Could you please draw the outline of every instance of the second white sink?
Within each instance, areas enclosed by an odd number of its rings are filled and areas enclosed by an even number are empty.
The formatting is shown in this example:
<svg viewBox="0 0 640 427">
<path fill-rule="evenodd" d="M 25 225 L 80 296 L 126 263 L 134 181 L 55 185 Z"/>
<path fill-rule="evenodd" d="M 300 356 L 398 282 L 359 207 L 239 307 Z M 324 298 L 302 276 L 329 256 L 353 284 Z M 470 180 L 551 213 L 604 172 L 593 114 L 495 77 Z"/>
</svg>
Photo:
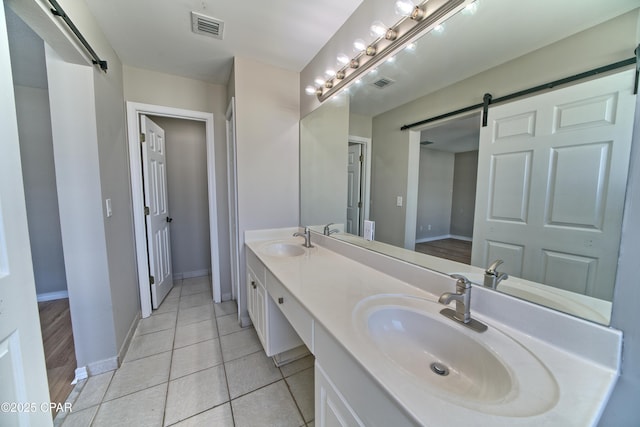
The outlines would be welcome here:
<svg viewBox="0 0 640 427">
<path fill-rule="evenodd" d="M 559 393 L 557 384 L 553 376 L 541 362 L 520 344 L 490 325 L 486 332 L 480 333 L 471 330 L 440 314 L 443 305 L 425 299 L 401 295 L 379 295 L 362 300 L 354 312 L 354 326 L 360 330 L 364 341 L 378 356 L 381 362 L 392 366 L 404 380 L 458 405 L 481 412 L 506 416 L 529 416 L 545 412 L 554 406 L 557 401 Z"/>
<path fill-rule="evenodd" d="M 305 254 L 305 249 L 301 245 L 281 242 L 267 244 L 263 249 L 263 250 L 266 255 L 278 257 L 291 257 L 300 256 Z"/>
</svg>

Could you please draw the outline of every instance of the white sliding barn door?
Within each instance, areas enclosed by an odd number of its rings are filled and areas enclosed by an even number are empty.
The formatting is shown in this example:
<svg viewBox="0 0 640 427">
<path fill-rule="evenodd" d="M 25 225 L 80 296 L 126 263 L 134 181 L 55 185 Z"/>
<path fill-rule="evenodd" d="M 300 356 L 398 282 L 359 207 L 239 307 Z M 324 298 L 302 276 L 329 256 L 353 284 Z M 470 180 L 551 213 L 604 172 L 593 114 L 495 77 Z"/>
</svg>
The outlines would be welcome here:
<svg viewBox="0 0 640 427">
<path fill-rule="evenodd" d="M 3 77 L 0 81 L 0 127 L 2 134 L 0 141 L 0 402 L 3 406 L 0 411 L 0 426 L 52 426 L 52 418 L 48 404 L 49 394 L 32 263 L 20 156 L 17 121 L 6 27 L 4 13 L 4 8 L 0 8 L 0 73 Z"/>
<path fill-rule="evenodd" d="M 473 237 L 472 265 L 485 266 L 498 258 L 505 261 L 501 271 L 541 283 L 611 301 L 616 269 L 636 97 L 632 94 L 634 78 L 633 71 L 627 71 L 502 105 L 490 108 L 488 126 L 481 129 L 479 155 L 477 195 Z"/>
<path fill-rule="evenodd" d="M 146 116 L 140 115 L 141 132 L 144 136 L 142 146 L 143 175 L 146 213 L 147 244 L 150 274 L 152 304 L 154 309 L 157 309 L 173 286 L 171 260 L 170 229 L 171 219 L 169 215 L 168 204 L 166 165 L 166 152 L 164 134 L 164 130 Z"/>
</svg>

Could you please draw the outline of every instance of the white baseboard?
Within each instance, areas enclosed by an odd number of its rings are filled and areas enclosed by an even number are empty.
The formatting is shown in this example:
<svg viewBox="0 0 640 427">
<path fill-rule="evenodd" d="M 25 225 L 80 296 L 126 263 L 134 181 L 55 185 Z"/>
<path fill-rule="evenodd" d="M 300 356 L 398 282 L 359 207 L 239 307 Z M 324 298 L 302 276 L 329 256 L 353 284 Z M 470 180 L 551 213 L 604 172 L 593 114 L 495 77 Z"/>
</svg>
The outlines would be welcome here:
<svg viewBox="0 0 640 427">
<path fill-rule="evenodd" d="M 75 385 L 76 384 L 80 381 L 87 379 L 89 375 L 88 376 L 88 371 L 86 366 L 84 366 L 75 369 L 75 377 L 71 384 Z"/>
<path fill-rule="evenodd" d="M 173 276 L 174 280 L 179 280 L 198 277 L 209 276 L 211 273 L 209 269 L 200 269 L 202 270 L 197 270 L 188 272 L 174 273 Z"/>
<path fill-rule="evenodd" d="M 451 235 L 451 237 L 450 238 L 458 240 L 471 242 L 473 241 L 472 237 L 457 235 Z"/>
<path fill-rule="evenodd" d="M 447 235 L 443 235 L 439 236 L 428 237 L 417 239 L 416 238 L 416 243 L 422 243 L 440 240 L 450 238 L 450 236 L 448 233 Z"/>
<path fill-rule="evenodd" d="M 40 302 L 50 301 L 54 300 L 65 299 L 69 297 L 68 295 L 68 291 L 64 290 L 66 291 L 58 291 L 54 292 L 42 293 L 37 295 L 37 301 Z"/>
<path fill-rule="evenodd" d="M 134 335 L 140 319 L 142 314 L 138 311 L 134 319 L 126 336 L 118 354 L 118 366 L 121 365 L 127 352 L 132 339 Z"/>
<path fill-rule="evenodd" d="M 471 237 L 462 236 L 456 235 L 448 234 L 446 235 L 445 235 L 416 239 L 415 243 L 423 243 L 440 240 L 447 239 L 453 239 L 465 241 L 472 241 Z"/>
</svg>

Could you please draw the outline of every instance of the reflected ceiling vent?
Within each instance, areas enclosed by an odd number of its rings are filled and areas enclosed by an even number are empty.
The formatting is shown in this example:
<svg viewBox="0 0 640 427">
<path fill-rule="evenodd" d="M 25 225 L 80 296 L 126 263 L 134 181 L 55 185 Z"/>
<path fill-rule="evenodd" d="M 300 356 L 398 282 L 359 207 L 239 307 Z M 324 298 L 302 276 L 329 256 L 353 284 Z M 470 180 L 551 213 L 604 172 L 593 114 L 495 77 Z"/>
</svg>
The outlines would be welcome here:
<svg viewBox="0 0 640 427">
<path fill-rule="evenodd" d="M 395 83 L 395 81 L 389 78 L 385 77 L 381 77 L 381 78 L 371 84 L 381 89 L 386 87 L 394 83 Z"/>
<path fill-rule="evenodd" d="M 435 142 L 426 140 L 425 141 L 421 141 L 420 144 L 421 146 L 425 146 L 433 144 Z"/>
<path fill-rule="evenodd" d="M 192 29 L 193 33 L 209 36 L 221 40 L 223 39 L 224 22 L 220 20 L 191 11 Z"/>
</svg>

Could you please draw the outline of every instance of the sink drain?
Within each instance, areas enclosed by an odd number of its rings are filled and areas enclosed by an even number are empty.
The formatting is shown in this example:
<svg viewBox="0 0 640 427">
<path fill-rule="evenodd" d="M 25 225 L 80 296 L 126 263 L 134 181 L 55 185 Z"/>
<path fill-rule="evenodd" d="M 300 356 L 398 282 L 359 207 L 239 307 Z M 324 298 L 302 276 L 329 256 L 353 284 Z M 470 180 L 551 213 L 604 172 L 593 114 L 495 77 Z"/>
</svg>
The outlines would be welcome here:
<svg viewBox="0 0 640 427">
<path fill-rule="evenodd" d="M 442 364 L 437 362 L 433 362 L 430 366 L 431 370 L 436 374 L 441 376 L 445 376 L 449 374 L 449 370 L 446 366 Z"/>
</svg>

